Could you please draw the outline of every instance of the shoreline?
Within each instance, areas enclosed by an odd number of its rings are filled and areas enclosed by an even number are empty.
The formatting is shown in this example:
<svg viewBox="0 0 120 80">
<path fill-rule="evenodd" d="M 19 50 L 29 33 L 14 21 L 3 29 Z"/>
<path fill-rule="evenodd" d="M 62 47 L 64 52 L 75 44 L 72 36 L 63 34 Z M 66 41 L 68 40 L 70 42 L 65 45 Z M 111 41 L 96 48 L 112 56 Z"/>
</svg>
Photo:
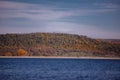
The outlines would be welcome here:
<svg viewBox="0 0 120 80">
<path fill-rule="evenodd" d="M 120 57 L 83 57 L 85 56 L 81 57 L 83 56 L 79 57 L 71 57 L 57 56 L 0 56 L 0 58 L 50 58 L 63 59 L 113 59 L 120 60 Z"/>
</svg>

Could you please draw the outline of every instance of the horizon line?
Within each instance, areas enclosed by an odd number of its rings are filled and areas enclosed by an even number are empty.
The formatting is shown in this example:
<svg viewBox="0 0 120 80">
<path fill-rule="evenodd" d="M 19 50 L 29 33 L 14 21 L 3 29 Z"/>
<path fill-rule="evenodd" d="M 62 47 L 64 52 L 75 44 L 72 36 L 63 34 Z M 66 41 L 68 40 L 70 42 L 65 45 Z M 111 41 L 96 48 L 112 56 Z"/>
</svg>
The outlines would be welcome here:
<svg viewBox="0 0 120 80">
<path fill-rule="evenodd" d="M 87 35 L 80 34 L 78 33 L 79 34 L 75 33 L 71 33 L 59 32 L 10 32 L 8 33 L 0 33 L 0 35 L 15 34 L 30 34 L 34 33 L 32 34 L 37 33 L 42 33 L 55 34 L 64 34 L 75 35 L 87 37 L 93 39 L 107 39 L 110 40 L 108 39 L 112 40 L 110 39 L 120 40 L 120 38 L 105 38 L 95 37 L 91 37 Z"/>
</svg>

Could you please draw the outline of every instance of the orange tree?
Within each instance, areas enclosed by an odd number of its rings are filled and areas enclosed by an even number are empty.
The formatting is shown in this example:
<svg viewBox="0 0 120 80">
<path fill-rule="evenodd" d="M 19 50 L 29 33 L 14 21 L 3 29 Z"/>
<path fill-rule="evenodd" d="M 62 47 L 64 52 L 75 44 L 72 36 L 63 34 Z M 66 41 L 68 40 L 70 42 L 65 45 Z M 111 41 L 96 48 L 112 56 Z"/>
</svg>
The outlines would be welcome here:
<svg viewBox="0 0 120 80">
<path fill-rule="evenodd" d="M 23 49 L 18 49 L 17 51 L 17 55 L 20 56 L 26 56 L 27 55 L 27 51 Z"/>
</svg>

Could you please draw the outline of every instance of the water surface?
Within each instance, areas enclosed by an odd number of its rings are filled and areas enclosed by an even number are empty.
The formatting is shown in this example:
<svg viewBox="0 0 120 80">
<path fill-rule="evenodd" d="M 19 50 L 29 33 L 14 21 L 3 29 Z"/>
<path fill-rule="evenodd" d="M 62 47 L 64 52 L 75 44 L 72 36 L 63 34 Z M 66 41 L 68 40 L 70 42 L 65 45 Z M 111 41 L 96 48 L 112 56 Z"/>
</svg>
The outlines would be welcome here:
<svg viewBox="0 0 120 80">
<path fill-rule="evenodd" d="M 93 59 L 58 59 L 51 58 L 53 59 L 47 58 L 0 58 L 0 80 L 120 80 L 120 60 L 111 60 Z"/>
</svg>

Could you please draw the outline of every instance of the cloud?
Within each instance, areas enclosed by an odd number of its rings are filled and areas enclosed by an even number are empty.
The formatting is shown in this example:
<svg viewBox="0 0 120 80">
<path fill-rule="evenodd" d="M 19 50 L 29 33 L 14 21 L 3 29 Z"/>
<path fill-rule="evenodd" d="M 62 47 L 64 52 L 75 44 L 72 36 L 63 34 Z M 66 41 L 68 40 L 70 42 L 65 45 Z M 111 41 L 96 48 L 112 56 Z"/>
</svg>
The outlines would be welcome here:
<svg viewBox="0 0 120 80">
<path fill-rule="evenodd" d="M 110 38 L 112 38 L 110 39 L 115 38 L 116 39 L 120 37 L 120 34 L 119 36 L 118 32 L 114 32 L 107 30 L 98 28 L 93 25 L 89 25 L 76 23 L 62 22 L 51 22 L 49 23 L 44 27 L 47 33 L 48 32 L 55 32 L 66 33 L 73 34 L 86 35 L 93 38 L 107 38 L 105 39 Z"/>
<path fill-rule="evenodd" d="M 38 32 L 49 32 L 62 33 L 77 34 L 82 35 L 86 35 L 92 38 L 102 38 L 109 39 L 107 38 L 114 39 L 112 38 L 116 39 L 120 38 L 120 35 L 116 32 L 112 32 L 108 30 L 108 31 L 101 29 L 99 29 L 91 25 L 86 25 L 74 23 L 64 22 L 49 22 L 45 25 L 43 26 L 45 27 L 39 27 L 39 25 L 35 25 L 37 26 L 26 28 L 28 27 L 10 27 L 12 28 L 6 27 L 1 27 L 0 32 L 4 34 L 4 33 L 8 32 L 6 33 L 23 33 Z"/>
<path fill-rule="evenodd" d="M 78 10 L 74 9 L 76 10 L 72 9 L 72 10 L 65 8 L 67 10 L 64 10 L 58 7 L 59 8 L 55 7 L 57 8 L 51 6 L 47 6 L 40 4 L 34 4 L 22 3 L 7 1 L 0 1 L 0 8 L 2 8 L 1 12 L 0 10 L 0 16 L 1 14 L 0 18 L 26 18 L 32 20 L 56 20 L 66 18 L 72 16 L 81 16 L 92 15 L 100 13 L 100 14 L 102 13 L 114 11 L 113 9 L 90 9 L 92 10 L 88 9 L 76 9 Z"/>
<path fill-rule="evenodd" d="M 25 9 L 33 7 L 38 7 L 34 4 L 22 3 L 18 2 L 20 3 L 17 2 L 9 1 L 0 1 L 0 8 L 9 9 L 14 9 L 12 10 L 17 9 Z"/>
<path fill-rule="evenodd" d="M 0 33 L 7 33 L 5 32 L 12 33 L 16 33 L 23 32 L 21 33 L 28 32 L 62 32 L 67 33 L 80 34 L 87 35 L 91 37 L 108 37 L 106 36 L 112 37 L 119 34 L 115 33 L 117 32 L 110 33 L 112 32 L 101 29 L 97 28 L 93 25 L 82 24 L 80 23 L 69 22 L 69 20 L 65 22 L 61 21 L 65 19 L 71 19 L 68 17 L 72 17 L 72 20 L 74 17 L 89 16 L 94 15 L 98 15 L 111 12 L 113 12 L 116 10 L 113 8 L 107 8 L 97 9 L 99 8 L 93 9 L 77 9 L 63 8 L 56 6 L 52 6 L 41 4 L 36 4 L 24 3 L 9 1 L 0 1 Z M 97 6 L 106 6 L 109 4 L 94 4 Z M 26 20 L 21 20 L 21 18 L 25 19 Z"/>
<path fill-rule="evenodd" d="M 94 3 L 95 6 L 106 9 L 120 9 L 120 6 L 116 4 L 110 3 Z"/>
</svg>

